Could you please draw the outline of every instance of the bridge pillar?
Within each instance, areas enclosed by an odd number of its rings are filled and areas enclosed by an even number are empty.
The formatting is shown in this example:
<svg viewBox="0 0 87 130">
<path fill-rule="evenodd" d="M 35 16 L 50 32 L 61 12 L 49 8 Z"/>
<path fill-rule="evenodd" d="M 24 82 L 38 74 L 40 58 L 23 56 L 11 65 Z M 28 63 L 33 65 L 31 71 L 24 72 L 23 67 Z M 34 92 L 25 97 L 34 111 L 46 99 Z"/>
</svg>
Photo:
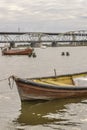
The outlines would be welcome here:
<svg viewBox="0 0 87 130">
<path fill-rule="evenodd" d="M 57 42 L 53 41 L 55 42 L 52 42 L 52 47 L 57 47 L 58 43 L 57 45 Z"/>
<path fill-rule="evenodd" d="M 15 42 L 13 41 L 11 42 L 10 43 L 10 48 L 14 48 L 15 46 Z"/>
<path fill-rule="evenodd" d="M 37 42 L 31 42 L 31 47 L 40 47 L 41 45 L 41 43 L 40 42 L 36 43 Z"/>
<path fill-rule="evenodd" d="M 76 46 L 77 44 L 78 43 L 74 41 L 76 41 L 76 37 L 73 33 L 72 38 L 72 42 L 73 40 L 72 44 Z"/>
</svg>

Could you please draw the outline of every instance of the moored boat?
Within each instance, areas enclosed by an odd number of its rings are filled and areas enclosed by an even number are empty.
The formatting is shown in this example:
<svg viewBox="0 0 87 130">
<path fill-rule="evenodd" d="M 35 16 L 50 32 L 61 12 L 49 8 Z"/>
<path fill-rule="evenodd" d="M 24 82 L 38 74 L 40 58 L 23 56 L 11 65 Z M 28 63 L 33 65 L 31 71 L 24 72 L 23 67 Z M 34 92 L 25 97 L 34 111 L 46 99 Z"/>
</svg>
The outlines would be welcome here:
<svg viewBox="0 0 87 130">
<path fill-rule="evenodd" d="M 27 55 L 32 54 L 33 50 L 32 48 L 24 48 L 20 49 L 16 48 L 8 49 L 10 48 L 5 48 L 3 49 L 2 50 L 2 54 L 5 55 Z"/>
<path fill-rule="evenodd" d="M 86 96 L 87 98 L 87 74 L 86 72 L 84 73 L 74 74 L 66 75 L 47 77 L 31 78 L 28 79 L 16 77 L 17 76 L 11 76 L 11 77 L 16 83 L 20 97 L 22 101 L 25 100 L 39 100 L 37 99 L 44 100 L 50 100 L 62 98 L 67 98 L 71 97 L 75 98 L 80 97 L 84 97 Z"/>
</svg>

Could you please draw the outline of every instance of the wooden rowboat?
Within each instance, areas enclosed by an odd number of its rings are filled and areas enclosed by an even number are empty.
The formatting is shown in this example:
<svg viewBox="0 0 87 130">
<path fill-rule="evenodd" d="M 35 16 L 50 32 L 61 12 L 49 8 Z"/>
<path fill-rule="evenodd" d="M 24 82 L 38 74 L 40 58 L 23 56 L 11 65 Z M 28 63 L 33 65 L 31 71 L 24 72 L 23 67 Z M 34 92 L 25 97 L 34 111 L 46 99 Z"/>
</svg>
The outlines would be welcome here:
<svg viewBox="0 0 87 130">
<path fill-rule="evenodd" d="M 5 55 L 27 55 L 32 54 L 33 50 L 32 48 L 27 48 L 19 49 L 15 48 L 11 49 L 5 48 L 2 50 L 2 54 Z"/>
<path fill-rule="evenodd" d="M 48 77 L 32 78 L 27 79 L 19 78 L 15 76 L 11 76 L 16 83 L 20 97 L 22 101 L 25 100 L 35 100 L 39 99 L 44 100 L 49 100 L 63 98 L 75 97 L 73 98 L 79 97 L 83 97 L 87 96 L 87 73 L 80 73 L 78 74 L 74 74 L 58 76 L 54 77 L 56 76 Z"/>
</svg>

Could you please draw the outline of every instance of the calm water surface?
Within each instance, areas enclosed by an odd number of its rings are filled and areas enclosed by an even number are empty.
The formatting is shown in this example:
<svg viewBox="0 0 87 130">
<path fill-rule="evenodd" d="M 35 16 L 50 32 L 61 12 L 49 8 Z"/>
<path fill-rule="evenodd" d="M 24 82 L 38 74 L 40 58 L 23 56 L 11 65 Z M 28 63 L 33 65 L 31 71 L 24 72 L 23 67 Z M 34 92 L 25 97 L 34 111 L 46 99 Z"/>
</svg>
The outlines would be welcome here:
<svg viewBox="0 0 87 130">
<path fill-rule="evenodd" d="M 15 75 L 26 78 L 29 77 L 34 77 L 45 76 L 54 75 L 54 68 L 56 69 L 57 75 L 64 74 L 87 71 L 87 47 L 58 47 L 54 48 L 49 48 L 43 49 L 37 48 L 36 47 L 35 52 L 37 56 L 36 58 L 25 56 L 2 56 L 1 51 L 0 52 L 0 130 L 52 130 L 56 129 L 61 130 L 87 130 L 87 99 L 80 98 L 74 99 L 66 99 L 50 101 L 42 102 L 41 101 L 25 102 L 21 103 L 20 100 L 15 83 L 13 89 L 10 89 L 9 85 L 8 84 L 8 80 L 3 80 L 6 79 L 11 75 Z M 62 51 L 63 52 L 69 52 L 71 56 L 61 56 Z"/>
</svg>

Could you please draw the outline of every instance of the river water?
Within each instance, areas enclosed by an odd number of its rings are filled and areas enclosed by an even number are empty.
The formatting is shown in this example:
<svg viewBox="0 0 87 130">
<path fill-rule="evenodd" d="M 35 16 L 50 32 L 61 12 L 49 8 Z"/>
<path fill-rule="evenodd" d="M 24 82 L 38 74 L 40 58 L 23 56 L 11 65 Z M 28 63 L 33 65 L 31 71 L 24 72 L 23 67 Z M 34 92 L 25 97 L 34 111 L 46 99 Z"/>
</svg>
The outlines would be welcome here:
<svg viewBox="0 0 87 130">
<path fill-rule="evenodd" d="M 16 86 L 14 83 L 13 89 L 10 89 L 7 78 L 12 75 L 16 75 L 20 77 L 26 78 L 31 77 L 50 76 L 54 75 L 54 69 L 56 69 L 56 71 L 57 75 L 74 73 L 83 72 L 87 71 L 87 47 L 53 47 L 55 48 L 48 47 L 50 48 L 43 49 L 39 48 L 35 48 L 35 52 L 37 56 L 36 58 L 25 56 L 3 56 L 0 50 L 0 130 L 56 130 L 54 129 L 61 130 L 87 130 L 87 99 L 85 98 L 65 99 L 50 101 L 40 102 L 42 101 L 24 102 L 21 103 L 17 90 Z M 62 52 L 67 53 L 65 52 L 69 52 L 69 56 L 64 55 L 63 57 L 61 54 Z"/>
</svg>

